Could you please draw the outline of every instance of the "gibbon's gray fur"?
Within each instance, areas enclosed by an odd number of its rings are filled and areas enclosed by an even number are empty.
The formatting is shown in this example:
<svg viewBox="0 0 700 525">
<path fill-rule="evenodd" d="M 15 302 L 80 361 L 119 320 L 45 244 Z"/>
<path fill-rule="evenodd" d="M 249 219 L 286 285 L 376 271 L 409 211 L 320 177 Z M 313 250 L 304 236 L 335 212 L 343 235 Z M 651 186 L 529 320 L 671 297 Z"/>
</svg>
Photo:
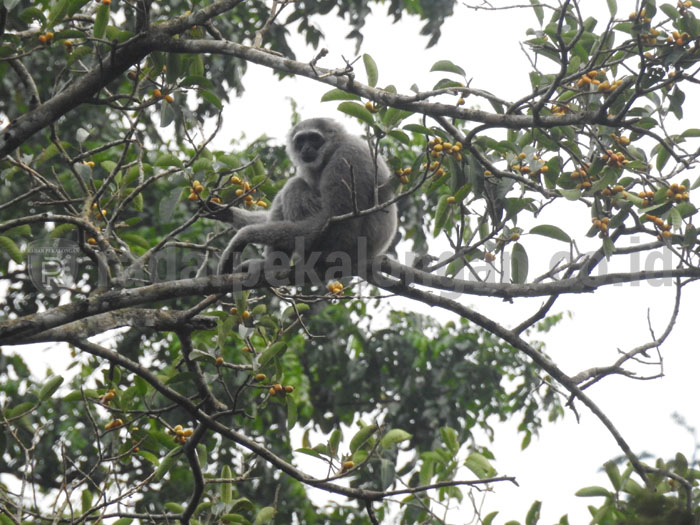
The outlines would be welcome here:
<svg viewBox="0 0 700 525">
<path fill-rule="evenodd" d="M 393 194 L 389 169 L 381 157 L 374 159 L 366 142 L 359 137 L 348 134 L 340 123 L 328 118 L 315 118 L 300 122 L 288 134 L 287 151 L 296 168 L 296 174 L 290 178 L 276 196 L 269 211 L 252 211 L 236 208 L 227 208 L 225 217 L 218 214 L 216 218 L 231 223 L 239 229 L 227 246 L 216 269 L 219 274 L 232 272 L 244 247 L 251 243 L 266 244 L 266 259 L 281 253 L 290 258 L 294 255 L 305 257 L 320 254 L 320 263 L 329 265 L 337 261 L 338 253 L 347 254 L 352 264 L 357 264 L 360 257 L 370 258 L 386 250 L 394 237 L 397 226 L 397 208 L 393 204 L 369 214 L 330 223 L 330 217 L 348 214 L 358 210 L 366 210 L 391 199 Z"/>
</svg>

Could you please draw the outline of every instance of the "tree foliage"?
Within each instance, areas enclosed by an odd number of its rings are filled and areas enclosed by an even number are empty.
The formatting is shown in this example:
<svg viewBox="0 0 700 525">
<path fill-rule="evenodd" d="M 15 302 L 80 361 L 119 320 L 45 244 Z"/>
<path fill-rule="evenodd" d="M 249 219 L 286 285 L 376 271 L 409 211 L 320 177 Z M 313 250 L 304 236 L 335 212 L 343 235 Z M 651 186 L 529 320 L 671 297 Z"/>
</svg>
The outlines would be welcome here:
<svg viewBox="0 0 700 525">
<path fill-rule="evenodd" d="M 516 419 L 524 448 L 545 422 L 560 418 L 566 405 L 591 411 L 615 438 L 623 456 L 604 465 L 611 487 L 584 487 L 577 495 L 598 498 L 590 508 L 593 523 L 698 523 L 698 470 L 682 456 L 645 464 L 587 392 L 609 375 L 637 376 L 637 366 L 659 367 L 658 352 L 677 320 L 683 288 L 700 276 L 693 198 L 700 128 L 685 128 L 684 110 L 700 78 L 700 1 L 663 4 L 645 0 L 629 16 L 608 0 L 609 20 L 589 15 L 583 2 L 529 3 L 539 25 L 523 31 L 531 67 L 529 91 L 512 101 L 477 88 L 460 65 L 444 58 L 431 67 L 445 77 L 432 87 L 419 86 L 420 71 L 412 93 L 378 85 L 380 65 L 369 55 L 327 69 L 322 49 L 309 64 L 295 60 L 305 49 L 293 32 L 316 50 L 324 39 L 318 20 L 340 16 L 359 47 L 370 7 L 385 6 L 397 24 L 405 17 L 420 17 L 430 46 L 439 42 L 441 24 L 453 13 L 454 1 L 248 1 L 4 0 L 0 9 L 0 251 L 1 282 L 0 353 L 0 522 L 5 523 L 82 522 L 142 523 L 375 523 L 397 517 L 404 523 L 449 523 L 449 507 L 466 504 L 468 491 L 515 480 L 494 470 L 489 443 L 496 420 Z M 248 62 L 329 85 L 324 99 L 363 124 L 369 144 L 386 157 L 395 173 L 402 245 L 413 249 L 414 262 L 383 257 L 341 281 L 279 285 L 211 273 L 231 230 L 211 218 L 222 205 L 266 209 L 293 169 L 281 147 L 265 137 L 222 151 L 212 141 L 223 127 L 221 111 L 231 93 L 243 97 Z M 678 293 L 666 330 L 594 368 L 567 375 L 537 340 L 562 318 L 554 309 L 559 297 L 662 277 L 671 279 Z M 12 345 L 46 343 L 71 349 L 66 371 L 38 379 Z M 541 304 L 510 325 L 465 306 L 473 296 L 541 299 Z M 669 268 L 607 272 L 605 266 L 626 257 L 665 253 L 674 262 Z M 391 294 L 450 312 L 446 322 L 413 312 Z M 587 217 L 585 228 L 547 218 L 553 208 L 564 217 Z M 551 267 L 535 276 L 542 255 L 559 254 Z M 537 524 L 542 503 L 535 501 L 523 523 Z M 309 495 L 312 486 L 328 494 L 321 503 Z M 494 513 L 477 517 L 484 524 L 496 523 Z"/>
</svg>

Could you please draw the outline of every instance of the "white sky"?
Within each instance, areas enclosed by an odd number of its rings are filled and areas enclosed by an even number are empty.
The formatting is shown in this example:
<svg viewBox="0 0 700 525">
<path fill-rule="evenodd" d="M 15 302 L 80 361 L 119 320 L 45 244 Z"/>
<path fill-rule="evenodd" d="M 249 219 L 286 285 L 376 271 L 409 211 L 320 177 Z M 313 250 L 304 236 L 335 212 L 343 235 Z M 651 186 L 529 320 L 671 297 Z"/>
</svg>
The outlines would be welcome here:
<svg viewBox="0 0 700 525">
<path fill-rule="evenodd" d="M 413 83 L 426 90 L 445 74 L 428 72 L 433 62 L 446 58 L 461 66 L 473 80 L 471 87 L 488 90 L 505 99 L 515 100 L 529 91 L 529 65 L 519 47 L 527 28 L 538 24 L 529 10 L 474 13 L 461 7 L 443 28 L 443 37 L 433 49 L 425 50 L 426 38 L 418 36 L 420 25 L 415 19 L 405 18 L 397 25 L 391 25 L 383 10 L 374 5 L 375 13 L 363 30 L 365 38 L 360 54 L 369 53 L 379 66 L 379 86 L 392 84 L 405 93 Z M 514 423 L 498 424 L 495 444 L 489 447 L 496 453 L 498 474 L 517 476 L 520 488 L 505 483 L 494 487 L 495 493 L 487 496 L 484 515 L 493 510 L 501 510 L 496 524 L 512 519 L 523 521 L 530 505 L 536 498 L 544 502 L 540 524 L 557 523 L 561 515 L 568 512 L 571 524 L 585 523 L 589 515 L 585 506 L 603 501 L 576 498 L 573 493 L 583 486 L 595 484 L 611 487 L 598 472 L 604 462 L 621 454 L 611 437 L 594 416 L 578 403 L 581 421 L 578 425 L 570 410 L 564 422 L 546 426 L 526 451 L 522 452 Z M 695 426 L 700 426 L 700 417 L 694 404 L 700 393 L 696 379 L 698 364 L 694 316 L 698 306 L 694 288 L 688 287 L 674 334 L 663 348 L 665 378 L 644 382 L 610 377 L 589 391 L 637 453 L 648 452 L 668 458 L 680 450 L 690 458 L 694 453 L 692 437 L 671 421 L 671 413 L 677 411 Z M 618 349 L 625 351 L 647 340 L 647 308 L 657 334 L 662 331 L 671 310 L 674 291 L 671 286 L 612 287 L 592 295 L 564 297 L 552 312 L 572 311 L 574 320 L 565 320 L 545 338 L 548 353 L 567 372 L 574 373 L 588 367 L 610 365 L 617 357 Z M 224 112 L 227 137 L 240 137 L 243 132 L 251 140 L 262 134 L 283 138 L 290 121 L 290 98 L 296 99 L 302 117 L 339 116 L 334 104 L 317 102 L 330 87 L 307 79 L 290 79 L 280 82 L 264 68 L 251 64 L 244 80 L 247 91 Z M 330 68 L 343 66 L 342 56 L 355 58 L 354 42 L 342 38 L 349 30 L 331 18 L 322 20 L 329 54 L 319 65 Z M 494 300 L 467 298 L 468 303 L 510 326 L 532 313 L 540 302 L 517 300 L 512 305 Z M 589 214 L 571 217 L 562 225 L 562 216 L 550 220 L 579 235 L 588 229 Z M 581 1 L 587 15 L 601 12 L 599 25 L 605 24 L 607 16 L 606 0 Z M 618 1 L 621 16 L 634 10 L 634 0 Z M 316 52 L 297 47 L 298 60 L 309 61 Z M 410 303 L 405 308 L 421 309 L 432 315 L 443 315 Z M 357 79 L 364 81 L 362 61 L 357 63 Z M 470 503 L 464 500 L 464 515 L 471 515 Z M 534 247 L 534 240 L 524 238 L 526 248 Z M 227 147 L 222 133 L 218 147 Z M 453 523 L 463 523 L 458 514 L 454 514 Z M 504 0 L 495 0 L 494 5 L 508 5 Z"/>
</svg>

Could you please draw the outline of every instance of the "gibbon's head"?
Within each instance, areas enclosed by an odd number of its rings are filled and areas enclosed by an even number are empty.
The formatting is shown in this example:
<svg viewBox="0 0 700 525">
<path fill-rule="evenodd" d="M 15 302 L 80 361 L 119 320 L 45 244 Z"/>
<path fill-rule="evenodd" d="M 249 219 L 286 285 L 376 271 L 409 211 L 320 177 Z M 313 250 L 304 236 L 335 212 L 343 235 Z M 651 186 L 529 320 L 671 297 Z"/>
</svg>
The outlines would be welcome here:
<svg viewBox="0 0 700 525">
<path fill-rule="evenodd" d="M 340 144 L 342 136 L 346 133 L 341 124 L 331 119 L 325 118 L 315 118 L 302 121 L 291 130 L 288 137 L 287 150 L 288 154 L 296 166 L 312 173 L 319 174 L 325 166 L 330 156 Z"/>
</svg>

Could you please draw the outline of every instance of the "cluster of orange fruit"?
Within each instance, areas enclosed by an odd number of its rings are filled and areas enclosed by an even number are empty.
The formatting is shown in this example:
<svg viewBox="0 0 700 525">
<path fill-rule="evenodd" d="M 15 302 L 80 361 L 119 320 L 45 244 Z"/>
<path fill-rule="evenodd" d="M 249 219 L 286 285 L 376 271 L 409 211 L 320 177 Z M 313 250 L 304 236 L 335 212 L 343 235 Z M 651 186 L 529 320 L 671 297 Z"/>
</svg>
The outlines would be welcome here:
<svg viewBox="0 0 700 525">
<path fill-rule="evenodd" d="M 575 180 L 579 180 L 581 181 L 575 186 L 579 189 L 587 189 L 591 188 L 592 184 L 591 179 L 587 171 L 587 167 L 581 167 L 571 173 L 571 178 Z"/>
<path fill-rule="evenodd" d="M 333 281 L 327 285 L 328 290 L 332 293 L 335 294 L 341 294 L 343 290 L 344 289 L 343 284 L 338 281 Z"/>
<path fill-rule="evenodd" d="M 244 310 L 240 315 L 242 319 L 247 320 L 251 315 L 250 311 L 246 310 Z M 232 307 L 231 309 L 230 307 L 229 313 L 232 315 L 238 315 L 238 310 L 236 307 Z"/>
<path fill-rule="evenodd" d="M 458 142 L 454 144 L 444 141 L 440 137 L 436 137 L 428 142 L 428 146 L 431 151 L 431 156 L 436 158 L 444 154 L 452 155 L 457 161 L 461 161 L 462 157 L 461 153 L 462 149 L 462 144 Z"/>
<path fill-rule="evenodd" d="M 668 238 L 672 236 L 672 232 L 670 231 L 671 225 L 667 223 L 661 218 L 650 214 L 646 214 L 645 218 L 653 223 L 657 228 L 660 232 L 659 238 Z"/>
<path fill-rule="evenodd" d="M 270 396 L 276 396 L 277 394 L 284 395 L 294 392 L 294 387 L 291 385 L 282 385 L 278 383 L 272 385 L 268 390 Z"/>
<path fill-rule="evenodd" d="M 105 430 L 109 430 L 113 429 L 118 428 L 124 425 L 123 419 L 117 418 L 105 425 Z"/>
<path fill-rule="evenodd" d="M 45 32 L 47 33 L 40 34 L 38 37 L 39 42 L 44 45 L 48 44 L 53 40 L 54 36 L 55 36 L 53 32 Z"/>
<path fill-rule="evenodd" d="M 571 111 L 571 107 L 567 104 L 557 103 L 555 103 L 551 110 L 553 115 L 559 116 L 563 116 Z"/>
<path fill-rule="evenodd" d="M 252 188 L 250 184 L 246 181 L 243 181 L 239 176 L 234 176 L 230 179 L 232 184 L 241 186 L 240 188 L 236 189 L 235 194 L 237 196 L 244 196 L 244 201 L 247 206 L 256 205 L 263 208 L 267 208 L 268 203 L 262 200 L 256 200 L 252 195 L 257 192 L 256 188 Z"/>
<path fill-rule="evenodd" d="M 677 202 L 689 200 L 689 193 L 685 185 L 681 184 L 672 184 L 667 191 L 666 194 L 667 197 Z"/>
<path fill-rule="evenodd" d="M 181 444 L 185 444 L 187 440 L 193 433 L 193 429 L 184 429 L 183 426 L 178 424 L 171 430 L 168 432 L 173 436 L 173 440 L 177 443 Z"/>
<path fill-rule="evenodd" d="M 680 0 L 677 2 L 677 6 L 678 10 L 681 14 L 685 14 L 686 11 L 693 6 L 693 4 L 691 0 L 680 1 Z"/>
<path fill-rule="evenodd" d="M 103 395 L 99 398 L 99 401 L 105 405 L 109 405 L 111 400 L 115 398 L 116 396 L 116 390 L 114 389 L 110 389 Z"/>
<path fill-rule="evenodd" d="M 638 195 L 642 200 L 642 207 L 644 207 L 649 206 L 653 199 L 655 195 L 655 192 L 651 191 L 643 191 L 638 193 Z"/>
<path fill-rule="evenodd" d="M 620 152 L 615 152 L 611 149 L 607 149 L 601 156 L 601 159 L 606 162 L 609 166 L 622 167 L 630 162 L 625 158 L 624 153 Z"/>
<path fill-rule="evenodd" d="M 187 198 L 190 200 L 198 200 L 199 196 L 204 189 L 203 185 L 197 180 L 194 180 L 191 185 L 190 189 L 190 193 Z"/>
<path fill-rule="evenodd" d="M 657 38 L 661 32 L 654 28 L 650 28 L 648 33 L 640 34 L 640 38 L 642 43 L 648 45 L 653 45 L 657 44 Z"/>
<path fill-rule="evenodd" d="M 529 176 L 533 178 L 537 177 L 541 174 L 549 172 L 549 167 L 547 165 L 543 165 L 534 171 L 529 165 L 521 163 L 527 157 L 526 153 L 519 153 L 517 162 L 510 166 L 513 170 Z M 537 155 L 533 156 L 533 161 L 539 163 L 541 160 Z"/>
<path fill-rule="evenodd" d="M 593 225 L 599 229 L 600 231 L 604 233 L 608 231 L 610 219 L 609 217 L 605 217 L 597 218 L 597 217 L 592 219 Z"/>
<path fill-rule="evenodd" d="M 422 169 L 427 169 L 434 173 L 432 173 L 435 178 L 439 178 L 446 174 L 446 170 L 441 167 L 441 163 L 436 160 L 429 164 L 425 162 L 422 166 Z"/>
<path fill-rule="evenodd" d="M 646 16 L 646 12 L 645 8 L 643 8 L 637 13 L 638 12 L 633 12 L 629 14 L 629 20 L 638 21 L 642 23 L 647 23 L 651 22 L 651 18 L 647 17 Z"/>
<path fill-rule="evenodd" d="M 676 31 L 673 31 L 672 34 L 667 37 L 666 42 L 669 44 L 673 44 L 677 46 L 682 47 L 690 41 L 690 36 L 687 32 L 680 33 Z"/>
<path fill-rule="evenodd" d="M 157 99 L 161 99 L 161 98 L 171 104 L 174 100 L 173 96 L 169 94 L 164 95 L 160 89 L 157 88 L 152 91 L 153 98 Z"/>
<path fill-rule="evenodd" d="M 583 88 L 592 85 L 597 86 L 597 91 L 610 92 L 615 90 L 622 84 L 621 80 L 610 82 L 604 78 L 606 72 L 602 70 L 593 70 L 583 74 L 576 83 L 576 87 Z"/>
<path fill-rule="evenodd" d="M 604 188 L 601 193 L 605 196 L 611 196 L 624 191 L 624 187 L 621 185 L 614 185 L 616 186 L 608 187 Z"/>
<path fill-rule="evenodd" d="M 400 182 L 403 184 L 408 184 L 409 180 L 408 175 L 410 175 L 412 171 L 413 170 L 409 167 L 407 168 L 402 168 L 395 171 L 395 173 L 399 178 Z"/>
</svg>

